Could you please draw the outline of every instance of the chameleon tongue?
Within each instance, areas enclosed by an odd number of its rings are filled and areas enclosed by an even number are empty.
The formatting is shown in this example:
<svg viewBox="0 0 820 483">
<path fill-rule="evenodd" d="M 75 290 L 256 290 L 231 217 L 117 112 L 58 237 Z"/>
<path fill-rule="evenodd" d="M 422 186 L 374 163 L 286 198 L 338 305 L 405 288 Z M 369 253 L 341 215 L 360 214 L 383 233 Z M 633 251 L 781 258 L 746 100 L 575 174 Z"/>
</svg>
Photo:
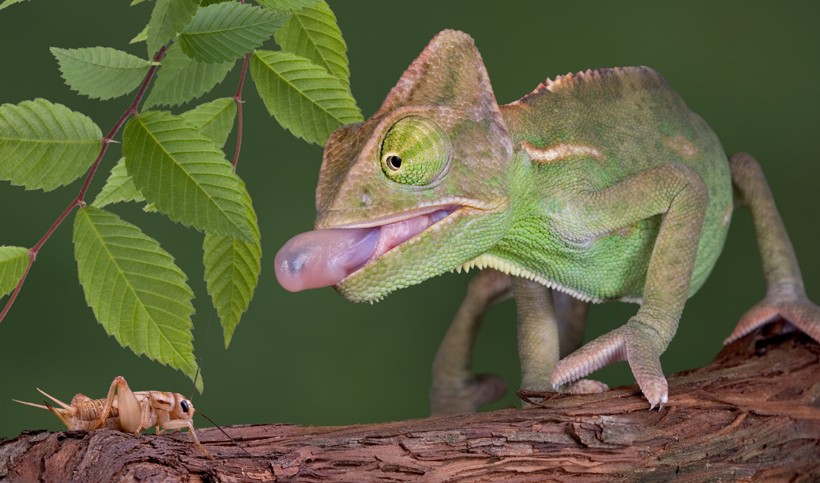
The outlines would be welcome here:
<svg viewBox="0 0 820 483">
<path fill-rule="evenodd" d="M 435 212 L 417 216 L 409 219 L 377 227 L 356 229 L 325 229 L 306 232 L 292 238 L 280 249 L 275 258 L 275 270 L 277 279 L 282 287 L 291 292 L 334 285 L 371 260 L 377 258 L 391 249 L 423 231 L 449 214 L 449 210 L 440 210 Z"/>
<path fill-rule="evenodd" d="M 361 229 L 329 229 L 312 231 L 300 234 L 292 238 L 280 249 L 275 258 L 275 271 L 277 279 L 282 287 L 291 292 L 334 285 L 344 278 L 357 267 L 367 261 L 374 252 L 379 237 L 380 227 Z"/>
</svg>

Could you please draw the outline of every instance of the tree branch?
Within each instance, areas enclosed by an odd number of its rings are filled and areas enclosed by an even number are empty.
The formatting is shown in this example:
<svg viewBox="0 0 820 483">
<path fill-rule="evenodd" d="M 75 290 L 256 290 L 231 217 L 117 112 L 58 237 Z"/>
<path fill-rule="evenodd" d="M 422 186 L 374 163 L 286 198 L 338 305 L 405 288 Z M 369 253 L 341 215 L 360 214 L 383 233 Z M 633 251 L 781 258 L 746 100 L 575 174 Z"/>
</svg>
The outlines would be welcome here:
<svg viewBox="0 0 820 483">
<path fill-rule="evenodd" d="M 253 458 L 213 428 L 198 430 L 199 437 L 216 460 L 208 460 L 192 445 L 187 434 L 135 436 L 108 430 L 90 432 L 28 432 L 0 443 L 0 476 L 11 480 L 80 481 L 136 480 L 159 481 L 476 481 L 522 481 L 567 480 L 583 477 L 585 481 L 690 481 L 737 480 L 817 481 L 820 477 L 820 346 L 799 333 L 763 337 L 758 331 L 726 347 L 708 367 L 670 376 L 670 403 L 660 411 L 651 411 L 635 385 L 595 395 L 548 395 L 542 407 L 503 410 L 478 414 L 342 427 L 301 427 L 293 425 L 236 426 L 225 428 Z"/>
</svg>

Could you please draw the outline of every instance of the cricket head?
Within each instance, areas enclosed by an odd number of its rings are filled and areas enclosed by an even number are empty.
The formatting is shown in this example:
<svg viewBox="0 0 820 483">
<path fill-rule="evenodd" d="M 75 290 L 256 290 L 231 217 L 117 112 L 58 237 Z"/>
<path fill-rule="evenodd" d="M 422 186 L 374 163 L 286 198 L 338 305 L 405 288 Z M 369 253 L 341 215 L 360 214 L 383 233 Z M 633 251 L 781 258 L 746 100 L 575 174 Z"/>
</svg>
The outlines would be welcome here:
<svg viewBox="0 0 820 483">
<path fill-rule="evenodd" d="M 185 398 L 181 393 L 173 393 L 173 401 L 171 401 L 171 409 L 169 410 L 170 418 L 173 420 L 191 420 L 195 412 L 194 406 L 190 400 Z"/>
<path fill-rule="evenodd" d="M 390 292 L 456 268 L 487 251 L 502 238 L 509 223 L 509 165 L 513 149 L 482 60 L 471 38 L 462 32 L 446 30 L 437 35 L 406 71 L 378 110 L 368 121 L 337 128 L 326 144 L 316 195 L 317 213 L 316 230 L 296 236 L 279 251 L 275 261 L 277 278 L 283 287 L 292 291 L 333 285 L 350 301 L 377 301 Z"/>
</svg>

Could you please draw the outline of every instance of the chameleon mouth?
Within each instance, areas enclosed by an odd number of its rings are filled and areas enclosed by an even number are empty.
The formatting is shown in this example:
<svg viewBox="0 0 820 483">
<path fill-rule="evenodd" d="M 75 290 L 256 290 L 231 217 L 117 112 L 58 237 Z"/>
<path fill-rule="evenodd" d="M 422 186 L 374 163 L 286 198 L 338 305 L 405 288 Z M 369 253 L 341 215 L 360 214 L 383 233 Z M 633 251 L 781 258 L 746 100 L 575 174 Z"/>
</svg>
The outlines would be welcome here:
<svg viewBox="0 0 820 483">
<path fill-rule="evenodd" d="M 420 236 L 429 229 L 454 213 L 460 207 L 455 205 L 431 207 L 409 213 L 380 220 L 368 226 L 356 225 L 340 228 L 321 229 L 303 233 L 292 238 L 280 249 L 275 258 L 275 270 L 277 279 L 282 287 L 291 292 L 334 285 L 339 283 L 350 275 L 397 247 Z"/>
</svg>

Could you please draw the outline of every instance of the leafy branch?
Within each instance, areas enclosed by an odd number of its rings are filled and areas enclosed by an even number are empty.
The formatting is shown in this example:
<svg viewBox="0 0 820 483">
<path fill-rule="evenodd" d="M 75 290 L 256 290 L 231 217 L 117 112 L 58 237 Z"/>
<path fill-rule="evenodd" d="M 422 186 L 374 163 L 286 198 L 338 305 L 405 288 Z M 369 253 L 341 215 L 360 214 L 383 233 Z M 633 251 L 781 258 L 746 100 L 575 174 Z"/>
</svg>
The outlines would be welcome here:
<svg viewBox="0 0 820 483">
<path fill-rule="evenodd" d="M 226 347 L 251 300 L 261 271 L 261 237 L 251 197 L 236 171 L 243 140 L 243 90 L 248 69 L 267 109 L 283 127 L 309 142 L 323 144 L 332 130 L 344 123 L 361 121 L 361 114 L 350 92 L 345 44 L 333 13 L 323 0 L 259 0 L 257 5 L 221 0 L 155 0 L 147 25 L 131 42 L 145 42 L 150 61 L 110 47 L 51 48 L 65 82 L 74 92 L 99 100 L 113 99 L 137 90 L 130 105 L 105 136 L 89 117 L 44 99 L 0 105 L 0 179 L 28 189 L 53 190 L 86 175 L 79 192 L 32 248 L 0 246 L 0 297 L 11 293 L 0 315 L 1 322 L 9 312 L 44 244 L 75 209 L 73 242 L 79 277 L 87 302 L 102 327 L 124 347 L 175 368 L 195 380 L 196 368 L 192 340 L 193 294 L 182 271 L 161 244 L 109 210 L 108 206 L 123 202 L 144 203 L 144 209 L 203 232 L 203 260 L 207 289 L 222 324 Z M 157 106 L 182 106 L 208 93 L 228 75 L 239 58 L 243 58 L 235 96 L 205 101 L 182 112 L 154 110 Z M 102 189 L 90 205 L 86 204 L 87 191 L 108 149 L 122 128 L 122 158 L 114 164 Z M 236 145 L 230 162 L 222 149 L 236 123 Z M 282 50 L 261 49 L 273 39 Z M 0 9 L 19 2 L 4 0 Z"/>
</svg>

